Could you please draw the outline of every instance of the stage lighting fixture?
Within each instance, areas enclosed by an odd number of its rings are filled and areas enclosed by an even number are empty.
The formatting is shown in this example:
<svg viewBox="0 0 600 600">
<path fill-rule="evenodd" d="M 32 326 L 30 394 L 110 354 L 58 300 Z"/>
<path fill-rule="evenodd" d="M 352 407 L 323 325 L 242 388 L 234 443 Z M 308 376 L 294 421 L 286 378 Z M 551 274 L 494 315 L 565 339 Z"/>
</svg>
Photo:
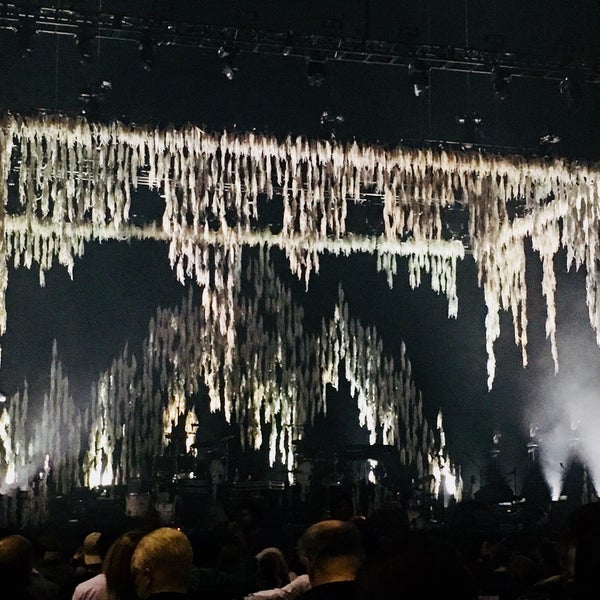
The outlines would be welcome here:
<svg viewBox="0 0 600 600">
<path fill-rule="evenodd" d="M 29 19 L 23 19 L 18 24 L 16 28 L 17 47 L 21 50 L 22 56 L 26 56 L 33 51 L 32 45 L 33 37 L 37 32 L 33 21 Z"/>
<path fill-rule="evenodd" d="M 232 43 L 228 42 L 220 47 L 217 52 L 218 57 L 222 64 L 221 73 L 229 80 L 233 80 L 238 69 L 236 65 L 237 57 L 237 52 Z"/>
<path fill-rule="evenodd" d="M 324 110 L 321 115 L 320 120 L 322 131 L 323 137 L 331 139 L 336 139 L 337 127 L 343 123 L 344 123 L 344 116 L 340 114 L 331 114 L 328 110 Z"/>
<path fill-rule="evenodd" d="M 429 70 L 426 68 L 418 64 L 409 64 L 409 74 L 410 82 L 413 88 L 414 95 L 417 97 L 421 97 L 429 88 L 430 81 L 429 78 Z"/>
<path fill-rule="evenodd" d="M 292 51 L 294 42 L 294 38 L 293 31 L 288 31 L 286 35 L 286 38 L 282 49 L 282 53 L 284 56 L 288 56 Z"/>
<path fill-rule="evenodd" d="M 150 71 L 152 69 L 154 62 L 154 43 L 151 32 L 147 30 L 144 34 L 138 45 L 138 49 L 140 54 L 140 58 L 146 71 Z"/>
<path fill-rule="evenodd" d="M 482 118 L 475 114 L 469 115 L 462 115 L 455 118 L 462 131 L 462 140 L 464 148 L 471 148 L 474 143 L 479 142 L 483 138 L 482 125 Z"/>
<path fill-rule="evenodd" d="M 75 42 L 81 56 L 82 62 L 89 62 L 93 59 L 94 53 L 94 42 L 96 38 L 97 28 L 93 23 L 82 23 L 75 38 Z"/>
<path fill-rule="evenodd" d="M 500 100 L 506 100 L 510 95 L 510 90 L 509 83 L 512 75 L 505 70 L 497 67 L 494 67 L 492 71 L 493 77 L 493 85 L 494 95 Z"/>
<path fill-rule="evenodd" d="M 539 140 L 540 145 L 554 145 L 560 142 L 561 138 L 556 134 L 552 133 L 548 133 L 540 137 Z"/>
<path fill-rule="evenodd" d="M 326 66 L 324 61 L 321 61 L 309 59 L 307 62 L 307 78 L 308 82 L 311 87 L 320 87 L 326 79 L 327 74 L 326 71 Z"/>
<path fill-rule="evenodd" d="M 565 77 L 561 80 L 559 85 L 560 93 L 566 97 L 569 105 L 573 105 L 578 103 L 581 98 L 581 87 L 579 82 L 574 76 L 570 75 Z"/>
<path fill-rule="evenodd" d="M 105 102 L 112 89 L 112 83 L 108 81 L 104 80 L 97 83 L 95 86 L 84 89 L 79 95 L 79 99 L 82 106 L 80 113 L 91 119 L 97 119 L 99 116 L 100 105 Z"/>
<path fill-rule="evenodd" d="M 235 76 L 235 71 L 233 67 L 229 64 L 225 64 L 222 69 L 222 73 L 225 77 L 225 78 L 229 80 L 233 80 Z"/>
</svg>

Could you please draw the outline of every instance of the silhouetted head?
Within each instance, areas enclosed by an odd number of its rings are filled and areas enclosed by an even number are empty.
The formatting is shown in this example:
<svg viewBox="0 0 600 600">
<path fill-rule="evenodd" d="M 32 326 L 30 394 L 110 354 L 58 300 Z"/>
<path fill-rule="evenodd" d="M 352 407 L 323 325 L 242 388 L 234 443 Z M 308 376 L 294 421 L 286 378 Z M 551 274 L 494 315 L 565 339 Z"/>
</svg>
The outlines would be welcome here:
<svg viewBox="0 0 600 600">
<path fill-rule="evenodd" d="M 8 591 L 15 593 L 25 589 L 29 583 L 32 571 L 33 563 L 33 546 L 26 538 L 20 535 L 10 535 L 0 539 L 0 580 L 3 592 Z"/>
<path fill-rule="evenodd" d="M 131 571 L 137 593 L 141 600 L 145 600 L 149 595 L 162 592 L 185 592 L 188 586 L 193 562 L 193 553 L 191 544 L 186 535 L 179 530 L 167 527 L 161 527 L 145 535 L 138 544 L 133 554 L 131 564 Z"/>
<path fill-rule="evenodd" d="M 328 582 L 353 580 L 364 559 L 364 551 L 360 533 L 356 526 L 351 522 L 339 520 L 324 520 L 309 527 L 301 536 L 298 543 L 298 554 L 304 563 L 313 587 Z"/>
</svg>

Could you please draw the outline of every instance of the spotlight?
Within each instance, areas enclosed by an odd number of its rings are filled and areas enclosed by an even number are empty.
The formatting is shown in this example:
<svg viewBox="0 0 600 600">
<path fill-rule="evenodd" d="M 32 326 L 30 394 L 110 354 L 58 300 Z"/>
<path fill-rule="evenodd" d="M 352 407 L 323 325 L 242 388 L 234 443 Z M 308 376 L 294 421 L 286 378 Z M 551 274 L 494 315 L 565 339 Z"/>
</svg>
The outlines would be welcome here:
<svg viewBox="0 0 600 600">
<path fill-rule="evenodd" d="M 99 117 L 100 105 L 105 102 L 112 89 L 112 82 L 104 80 L 99 82 L 92 87 L 89 87 L 81 91 L 79 95 L 79 100 L 82 106 L 80 113 L 90 119 L 94 120 Z"/>
<path fill-rule="evenodd" d="M 578 80 L 573 76 L 566 76 L 560 81 L 559 88 L 562 95 L 566 96 L 568 104 L 571 105 L 577 104 L 581 98 L 581 87 Z"/>
<path fill-rule="evenodd" d="M 554 145 L 560 142 L 561 140 L 560 136 L 551 132 L 540 137 L 539 140 L 540 145 Z"/>
<path fill-rule="evenodd" d="M 482 122 L 482 118 L 474 113 L 470 115 L 457 116 L 456 119 L 457 124 L 461 127 L 463 146 L 466 148 L 470 148 L 474 142 L 480 141 L 483 137 L 483 133 L 481 128 Z"/>
<path fill-rule="evenodd" d="M 559 135 L 553 132 L 548 132 L 550 133 L 546 133 L 539 138 L 539 148 L 542 153 L 546 156 L 553 156 L 557 152 L 559 144 L 562 141 Z"/>
<path fill-rule="evenodd" d="M 26 56 L 33 51 L 32 44 L 33 40 L 33 36 L 37 33 L 35 27 L 34 21 L 30 19 L 25 19 L 20 21 L 16 28 L 17 47 L 21 50 L 22 56 Z"/>
<path fill-rule="evenodd" d="M 492 71 L 493 77 L 493 88 L 495 96 L 500 100 L 506 100 L 510 96 L 510 92 L 509 83 L 511 79 L 511 74 L 505 70 L 497 67 L 494 67 Z"/>
<path fill-rule="evenodd" d="M 320 87 L 326 79 L 327 74 L 325 62 L 309 59 L 307 62 L 307 78 L 308 82 L 311 87 Z"/>
<path fill-rule="evenodd" d="M 94 53 L 94 47 L 93 47 L 97 32 L 97 27 L 92 23 L 82 23 L 75 38 L 76 45 L 80 53 L 82 62 L 89 62 L 93 59 Z"/>
<path fill-rule="evenodd" d="M 228 42 L 218 49 L 217 54 L 222 64 L 222 68 L 221 71 L 227 80 L 233 80 L 238 69 L 236 65 L 237 57 L 237 52 L 232 43 Z"/>
<path fill-rule="evenodd" d="M 225 78 L 229 80 L 233 80 L 235 76 L 235 71 L 233 67 L 229 64 L 225 64 L 222 69 L 222 73 L 225 77 Z"/>
<path fill-rule="evenodd" d="M 229 43 L 223 45 L 218 49 L 217 54 L 220 59 L 227 59 L 231 57 L 234 53 L 234 49 L 232 45 Z"/>
<path fill-rule="evenodd" d="M 339 114 L 331 114 L 328 110 L 324 110 L 321 115 L 320 120 L 321 125 L 324 137 L 331 139 L 335 139 L 337 126 L 341 125 L 345 120 L 343 115 Z"/>
<path fill-rule="evenodd" d="M 292 51 L 294 42 L 294 38 L 293 31 L 289 31 L 286 35 L 286 39 L 282 49 L 282 53 L 284 56 L 288 56 Z"/>
<path fill-rule="evenodd" d="M 140 54 L 140 58 L 146 71 L 150 71 L 152 69 L 154 62 L 154 43 L 151 32 L 148 29 L 144 34 L 138 45 L 138 49 Z"/>
<path fill-rule="evenodd" d="M 421 97 L 429 88 L 430 81 L 429 80 L 429 70 L 422 66 L 415 64 L 410 64 L 408 68 L 409 70 L 409 74 L 410 82 L 413 87 L 413 92 L 416 97 Z"/>
</svg>

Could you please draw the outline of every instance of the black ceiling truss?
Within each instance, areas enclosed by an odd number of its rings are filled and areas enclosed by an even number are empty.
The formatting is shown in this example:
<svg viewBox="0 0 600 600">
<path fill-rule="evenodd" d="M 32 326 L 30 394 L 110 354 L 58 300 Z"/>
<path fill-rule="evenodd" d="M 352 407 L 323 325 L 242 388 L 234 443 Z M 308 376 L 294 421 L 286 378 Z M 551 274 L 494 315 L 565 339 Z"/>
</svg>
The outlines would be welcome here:
<svg viewBox="0 0 600 600">
<path fill-rule="evenodd" d="M 209 53 L 217 53 L 225 44 L 234 45 L 237 52 L 264 55 L 281 55 L 299 57 L 314 61 L 340 61 L 414 68 L 417 63 L 419 68 L 494 75 L 500 70 L 508 76 L 561 80 L 577 78 L 579 83 L 600 83 L 600 71 L 596 64 L 574 59 L 561 62 L 550 62 L 505 51 L 405 43 L 338 36 L 334 33 L 320 34 L 257 30 L 250 26 L 232 27 L 181 21 L 169 15 L 136 16 L 98 11 L 36 6 L 19 6 L 9 3 L 0 3 L 0 28 L 18 30 L 25 24 L 34 27 L 36 33 L 73 36 L 76 40 L 81 38 L 82 31 L 99 39 L 106 39 L 139 42 L 151 38 L 155 44 L 195 47 Z"/>
</svg>

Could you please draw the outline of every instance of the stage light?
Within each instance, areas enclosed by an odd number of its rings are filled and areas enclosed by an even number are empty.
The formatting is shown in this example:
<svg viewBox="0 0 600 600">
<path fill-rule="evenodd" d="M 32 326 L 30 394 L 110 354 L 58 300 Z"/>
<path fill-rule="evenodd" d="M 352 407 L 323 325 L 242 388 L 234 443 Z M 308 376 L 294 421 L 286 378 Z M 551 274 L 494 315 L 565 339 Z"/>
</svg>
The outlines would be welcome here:
<svg viewBox="0 0 600 600">
<path fill-rule="evenodd" d="M 343 123 L 345 119 L 343 115 L 339 114 L 333 114 L 326 110 L 321 113 L 320 121 L 322 128 L 322 136 L 331 139 L 335 139 L 336 135 L 337 127 Z"/>
<path fill-rule="evenodd" d="M 154 62 L 154 43 L 151 32 L 147 30 L 144 34 L 138 45 L 138 49 L 140 54 L 140 58 L 146 71 L 150 71 L 152 69 Z"/>
<path fill-rule="evenodd" d="M 108 81 L 104 80 L 96 84 L 95 86 L 84 89 L 79 95 L 79 99 L 82 106 L 81 110 L 81 114 L 93 119 L 99 118 L 98 117 L 100 105 L 105 102 L 112 89 L 112 83 Z"/>
<path fill-rule="evenodd" d="M 494 67 L 492 71 L 493 77 L 493 85 L 494 95 L 500 100 L 506 100 L 510 95 L 510 90 L 509 83 L 512 75 L 505 70 L 497 67 Z"/>
<path fill-rule="evenodd" d="M 327 75 L 326 66 L 324 61 L 320 61 L 309 59 L 307 62 L 307 78 L 308 82 L 311 87 L 320 87 L 326 79 Z"/>
<path fill-rule="evenodd" d="M 569 105 L 573 105 L 578 103 L 581 98 L 581 87 L 579 82 L 574 76 L 570 75 L 565 77 L 561 80 L 559 85 L 560 93 L 566 97 Z"/>
<path fill-rule="evenodd" d="M 293 31 L 288 31 L 286 35 L 286 39 L 282 49 L 282 53 L 284 56 L 288 56 L 291 52 L 293 48 L 294 40 L 294 38 Z"/>
<path fill-rule="evenodd" d="M 464 148 L 471 148 L 474 142 L 480 141 L 483 137 L 483 134 L 481 126 L 483 121 L 481 117 L 475 114 L 469 115 L 462 115 L 455 118 L 462 131 L 462 140 Z"/>
<path fill-rule="evenodd" d="M 236 65 L 237 57 L 237 52 L 232 43 L 228 42 L 218 49 L 217 53 L 218 57 L 222 63 L 221 73 L 229 80 L 233 80 L 238 69 Z"/>
<path fill-rule="evenodd" d="M 80 53 L 82 62 L 89 62 L 93 59 L 94 53 L 94 43 L 97 32 L 97 27 L 92 23 L 82 23 L 77 34 L 76 33 L 75 42 Z"/>
<path fill-rule="evenodd" d="M 225 64 L 222 69 L 222 74 L 229 80 L 233 80 L 235 76 L 235 72 L 233 67 L 229 64 Z"/>
<path fill-rule="evenodd" d="M 37 32 L 33 20 L 29 19 L 24 19 L 19 22 L 16 29 L 17 47 L 21 50 L 22 56 L 26 56 L 33 51 L 32 45 L 33 37 Z"/>
<path fill-rule="evenodd" d="M 416 97 L 421 97 L 429 88 L 430 83 L 429 76 L 429 71 L 428 69 L 417 64 L 409 64 L 409 74 L 410 82 L 413 87 L 413 92 Z"/>
<path fill-rule="evenodd" d="M 544 135 L 539 138 L 539 143 L 542 145 L 553 145 L 559 143 L 561 139 L 557 134 L 551 133 L 549 133 Z"/>
<path fill-rule="evenodd" d="M 540 150 L 547 156 L 555 153 L 561 140 L 560 136 L 553 132 L 549 132 L 541 136 L 538 141 Z"/>
</svg>

